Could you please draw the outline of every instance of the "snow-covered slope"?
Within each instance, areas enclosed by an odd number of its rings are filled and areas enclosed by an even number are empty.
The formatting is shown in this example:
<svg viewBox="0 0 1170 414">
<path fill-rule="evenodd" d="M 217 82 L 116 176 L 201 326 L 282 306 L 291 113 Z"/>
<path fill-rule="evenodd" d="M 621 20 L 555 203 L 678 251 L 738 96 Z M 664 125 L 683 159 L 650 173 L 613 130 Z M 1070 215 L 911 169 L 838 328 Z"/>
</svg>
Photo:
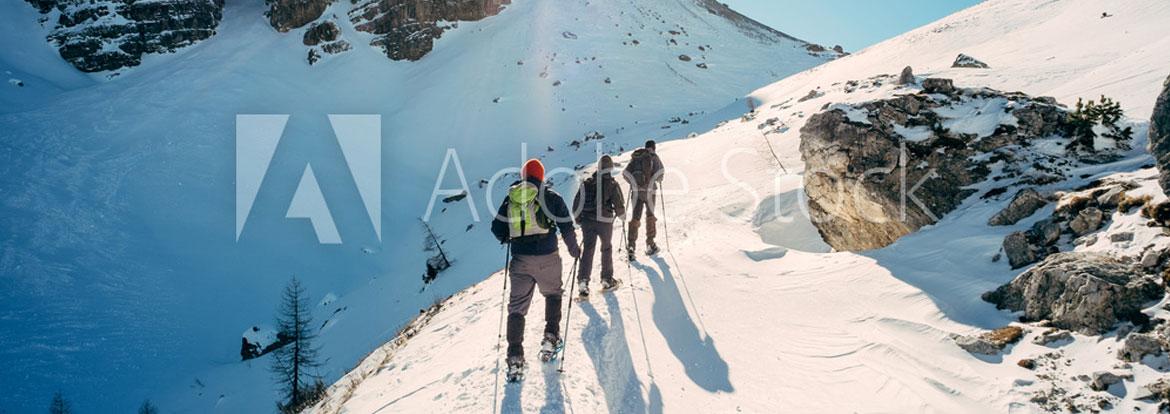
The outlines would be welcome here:
<svg viewBox="0 0 1170 414">
<path fill-rule="evenodd" d="M 921 75 L 955 78 L 956 84 L 1053 96 L 1065 104 L 1104 94 L 1118 100 L 1138 125 L 1135 149 L 1117 162 L 1078 169 L 1068 187 L 1120 171 L 1153 186 L 1142 126 L 1170 68 L 1170 4 L 1160 0 L 1102 2 L 1091 0 L 991 0 L 915 31 L 760 89 L 751 95 L 758 113 L 731 121 L 697 137 L 658 145 L 661 158 L 678 173 L 667 175 L 664 222 L 670 243 L 662 258 L 643 258 L 617 273 L 631 283 L 618 292 L 572 308 L 564 375 L 549 367 L 534 366 L 523 384 L 497 384 L 497 335 L 503 278 L 501 272 L 447 302 L 412 339 L 384 345 L 333 386 L 329 398 L 315 409 L 317 413 L 432 412 L 1022 412 L 1038 411 L 1029 394 L 1045 386 L 1036 373 L 1017 366 L 1015 361 L 1053 351 L 1026 338 L 1003 356 L 978 358 L 958 348 L 949 337 L 1003 326 L 1016 319 L 979 298 L 1017 275 L 1005 261 L 992 261 L 1007 233 L 1029 227 L 1039 216 L 1008 227 L 990 227 L 985 223 L 1008 202 L 968 200 L 956 212 L 886 248 L 863 253 L 830 253 L 801 211 L 799 130 L 807 118 L 829 104 L 880 99 L 909 91 L 878 75 L 895 75 L 909 64 Z M 1115 366 L 1116 338 L 1075 336 L 1072 343 L 1058 345 L 1071 363 L 1055 372 L 1058 380 Z M 1135 400 L 1135 385 L 1160 376 L 1157 366 L 1134 364 L 1135 381 L 1111 401 L 1120 411 L 1151 412 L 1156 406 Z M 990 69 L 950 69 L 959 52 L 989 63 Z M 538 345 L 540 324 L 529 324 L 527 348 Z M 1136 217 L 1118 216 L 1112 226 L 1133 227 Z M 1070 392 L 1089 392 L 1085 383 L 1071 379 Z"/>
<path fill-rule="evenodd" d="M 578 151 L 568 143 L 600 131 L 606 151 L 628 148 L 646 138 L 706 124 L 706 114 L 735 102 L 755 88 L 837 57 L 836 53 L 809 53 L 806 43 L 707 11 L 711 1 L 517 1 L 499 15 L 446 31 L 431 53 L 418 62 L 391 62 L 343 17 L 337 22 L 354 49 L 308 66 L 301 32 L 278 33 L 266 22 L 264 0 L 228 1 L 217 35 L 173 54 L 144 56 L 144 63 L 111 80 L 82 76 L 54 55 L 32 7 L 19 0 L 0 3 L 0 69 L 25 82 L 23 87 L 0 82 L 0 325 L 1 407 L 21 412 L 37 410 L 59 389 L 82 411 L 129 411 L 147 397 L 169 412 L 258 412 L 270 410 L 277 397 L 264 359 L 239 363 L 240 333 L 256 325 L 271 325 L 282 286 L 296 273 L 315 301 L 326 380 L 336 379 L 425 306 L 480 281 L 503 260 L 494 240 L 473 218 L 468 203 L 438 204 L 432 223 L 456 265 L 420 294 L 425 259 L 419 217 L 424 214 L 448 147 L 458 151 L 480 219 L 492 210 L 476 182 L 523 158 L 521 143 L 552 166 L 573 166 L 594 158 L 593 142 Z M 235 166 L 264 160 L 235 159 L 236 114 L 291 114 L 290 120 L 239 240 L 235 241 Z M 381 114 L 383 198 L 380 240 L 328 123 L 329 114 Z M 284 219 L 299 179 L 311 163 L 344 244 L 320 245 L 308 221 Z M 345 16 L 349 2 L 336 2 L 325 16 Z M 444 189 L 460 186 L 454 167 L 443 179 Z"/>
</svg>

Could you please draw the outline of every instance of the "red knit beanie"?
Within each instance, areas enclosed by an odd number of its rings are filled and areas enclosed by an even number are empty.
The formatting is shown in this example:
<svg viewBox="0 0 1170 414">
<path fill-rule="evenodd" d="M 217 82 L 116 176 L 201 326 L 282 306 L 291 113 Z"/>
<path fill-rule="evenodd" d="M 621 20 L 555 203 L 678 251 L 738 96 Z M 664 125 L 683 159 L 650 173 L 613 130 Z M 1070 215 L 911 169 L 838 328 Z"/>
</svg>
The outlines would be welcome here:
<svg viewBox="0 0 1170 414">
<path fill-rule="evenodd" d="M 531 159 L 524 163 L 522 170 L 522 178 L 533 178 L 543 183 L 545 171 L 543 164 L 537 159 Z"/>
</svg>

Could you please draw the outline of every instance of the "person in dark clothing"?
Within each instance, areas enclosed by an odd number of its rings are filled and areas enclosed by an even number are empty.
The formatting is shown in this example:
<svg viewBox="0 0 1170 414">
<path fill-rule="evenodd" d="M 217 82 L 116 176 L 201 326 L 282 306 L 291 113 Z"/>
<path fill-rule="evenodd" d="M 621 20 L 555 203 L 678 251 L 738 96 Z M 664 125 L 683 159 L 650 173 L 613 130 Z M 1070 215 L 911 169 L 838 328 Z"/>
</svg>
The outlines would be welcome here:
<svg viewBox="0 0 1170 414">
<path fill-rule="evenodd" d="M 544 183 L 544 168 L 539 160 L 533 159 L 525 162 L 521 175 L 521 180 L 512 185 L 491 226 L 492 233 L 502 243 L 508 243 L 511 251 L 510 275 L 511 289 L 508 306 L 507 333 L 509 371 L 522 371 L 524 366 L 523 338 L 525 317 L 532 300 L 534 288 L 538 288 L 545 299 L 545 332 L 542 344 L 542 358 L 558 351 L 562 343 L 559 326 L 563 291 L 562 266 L 557 243 L 558 230 L 572 258 L 577 258 L 581 255 L 571 214 L 563 198 Z"/>
<path fill-rule="evenodd" d="M 583 181 L 574 199 L 574 210 L 577 214 L 576 219 L 582 230 L 583 249 L 578 268 L 579 295 L 586 298 L 589 293 L 588 286 L 591 276 L 595 248 L 600 240 L 602 291 L 610 291 L 621 285 L 614 277 L 612 236 L 615 217 L 625 215 L 625 206 L 621 187 L 612 176 L 614 165 L 612 158 L 607 155 L 599 159 L 598 170 L 591 176 Z"/>
<path fill-rule="evenodd" d="M 662 163 L 655 151 L 656 143 L 652 140 L 645 142 L 645 147 L 634 151 L 630 161 L 623 172 L 623 177 L 631 187 L 631 203 L 633 207 L 632 216 L 629 222 L 627 249 L 627 253 L 631 261 L 635 259 L 635 246 L 643 210 L 646 214 L 646 237 L 647 255 L 655 255 L 659 250 L 654 240 L 656 236 L 656 225 L 655 206 L 656 192 L 663 178 L 664 168 Z"/>
</svg>

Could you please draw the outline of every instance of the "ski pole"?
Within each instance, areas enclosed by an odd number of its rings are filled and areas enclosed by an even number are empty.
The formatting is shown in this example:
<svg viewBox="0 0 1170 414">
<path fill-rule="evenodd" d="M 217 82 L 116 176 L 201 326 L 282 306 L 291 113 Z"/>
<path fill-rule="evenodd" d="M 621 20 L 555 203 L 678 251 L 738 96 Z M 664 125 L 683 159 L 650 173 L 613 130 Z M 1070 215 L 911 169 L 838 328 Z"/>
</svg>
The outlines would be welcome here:
<svg viewBox="0 0 1170 414">
<path fill-rule="evenodd" d="M 509 277 L 510 265 L 510 244 L 505 244 L 506 255 L 505 256 L 505 268 L 502 294 L 501 295 L 501 307 L 497 339 L 497 353 L 496 370 L 494 391 L 493 404 L 493 413 L 497 412 L 500 371 L 500 355 L 501 343 L 503 336 L 504 320 L 506 308 L 507 285 Z"/>
<path fill-rule="evenodd" d="M 561 335 L 566 339 L 562 341 L 562 353 L 560 366 L 558 369 L 559 374 L 564 372 L 565 361 L 567 354 L 567 341 L 570 324 L 571 311 L 573 307 L 572 299 L 569 300 L 569 307 L 566 313 L 565 327 Z M 576 274 L 579 260 L 579 257 L 574 259 L 574 263 L 570 274 L 571 280 L 570 293 L 575 289 L 576 279 Z"/>
</svg>

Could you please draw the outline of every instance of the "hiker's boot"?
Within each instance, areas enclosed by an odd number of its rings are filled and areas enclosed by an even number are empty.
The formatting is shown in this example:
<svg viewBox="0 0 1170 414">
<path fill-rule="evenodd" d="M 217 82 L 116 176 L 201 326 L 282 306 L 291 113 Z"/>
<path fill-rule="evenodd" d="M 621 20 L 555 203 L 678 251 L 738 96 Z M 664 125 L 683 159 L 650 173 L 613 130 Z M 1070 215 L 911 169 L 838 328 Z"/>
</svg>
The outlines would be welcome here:
<svg viewBox="0 0 1170 414">
<path fill-rule="evenodd" d="M 552 361 L 558 357 L 563 349 L 563 342 L 559 337 L 559 336 L 553 333 L 546 333 L 541 345 L 540 358 L 545 363 Z"/>
<path fill-rule="evenodd" d="M 622 282 L 617 279 L 603 279 L 601 283 L 601 290 L 604 294 L 615 290 L 621 286 Z"/>
<path fill-rule="evenodd" d="M 659 248 L 655 242 L 651 240 L 647 240 L 647 248 L 646 252 L 647 256 L 655 256 L 660 252 Z"/>
<path fill-rule="evenodd" d="M 521 382 L 524 378 L 524 374 L 526 366 L 523 356 L 509 356 L 506 361 L 507 362 L 506 377 L 507 382 L 512 383 Z"/>
</svg>

